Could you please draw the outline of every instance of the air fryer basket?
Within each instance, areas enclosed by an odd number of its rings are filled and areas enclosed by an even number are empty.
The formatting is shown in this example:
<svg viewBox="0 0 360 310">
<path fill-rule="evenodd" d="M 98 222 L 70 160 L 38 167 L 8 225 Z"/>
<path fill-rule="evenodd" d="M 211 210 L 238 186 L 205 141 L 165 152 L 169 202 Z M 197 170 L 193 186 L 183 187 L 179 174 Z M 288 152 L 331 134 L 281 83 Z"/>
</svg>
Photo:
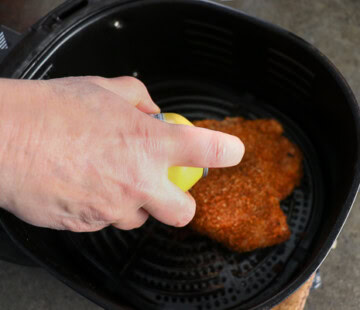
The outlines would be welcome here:
<svg viewBox="0 0 360 310">
<path fill-rule="evenodd" d="M 6 77 L 41 79 L 78 75 L 99 75 L 109 77 L 123 75 L 137 76 L 147 85 L 153 98 L 163 110 L 181 113 L 191 119 L 215 118 L 222 119 L 227 116 L 243 116 L 247 118 L 277 118 L 283 125 L 287 136 L 300 146 L 304 154 L 304 175 L 301 185 L 280 205 L 287 215 L 292 234 L 290 240 L 280 245 L 243 254 L 235 253 L 187 228 L 172 228 L 150 219 L 143 228 L 127 232 L 109 228 L 99 232 L 79 234 L 46 230 L 27 225 L 6 212 L 0 212 L 0 219 L 9 234 L 23 250 L 65 283 L 106 308 L 120 309 L 124 304 L 133 309 L 243 309 L 268 308 L 276 304 L 297 288 L 319 267 L 344 223 L 353 202 L 359 182 L 359 109 L 350 90 L 340 75 L 324 56 L 301 39 L 288 32 L 239 12 L 204 1 L 180 0 L 150 0 L 120 1 L 108 0 L 104 1 L 75 1 L 76 5 L 62 7 L 38 23 L 8 57 L 0 73 Z"/>
</svg>

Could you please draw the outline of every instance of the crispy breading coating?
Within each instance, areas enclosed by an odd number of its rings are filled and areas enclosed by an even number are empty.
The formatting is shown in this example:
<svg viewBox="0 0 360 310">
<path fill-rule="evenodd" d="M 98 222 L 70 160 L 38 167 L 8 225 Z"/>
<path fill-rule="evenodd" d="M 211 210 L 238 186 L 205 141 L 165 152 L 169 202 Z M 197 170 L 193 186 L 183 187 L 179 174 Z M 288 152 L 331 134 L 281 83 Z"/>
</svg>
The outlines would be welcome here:
<svg viewBox="0 0 360 310">
<path fill-rule="evenodd" d="M 222 121 L 212 120 L 195 121 L 194 125 L 228 133 L 239 137 L 245 145 L 245 154 L 241 163 L 234 167 L 219 169 L 210 169 L 208 176 L 196 184 L 191 191 L 197 203 L 196 215 L 189 225 L 196 231 L 222 243 L 235 251 L 244 252 L 277 244 L 285 241 L 289 238 L 291 233 L 286 221 L 286 217 L 280 207 L 280 201 L 284 199 L 291 194 L 295 186 L 299 185 L 302 175 L 302 153 L 298 147 L 283 135 L 283 127 L 279 122 L 273 119 L 267 119 L 247 120 L 240 117 L 228 118 Z"/>
</svg>

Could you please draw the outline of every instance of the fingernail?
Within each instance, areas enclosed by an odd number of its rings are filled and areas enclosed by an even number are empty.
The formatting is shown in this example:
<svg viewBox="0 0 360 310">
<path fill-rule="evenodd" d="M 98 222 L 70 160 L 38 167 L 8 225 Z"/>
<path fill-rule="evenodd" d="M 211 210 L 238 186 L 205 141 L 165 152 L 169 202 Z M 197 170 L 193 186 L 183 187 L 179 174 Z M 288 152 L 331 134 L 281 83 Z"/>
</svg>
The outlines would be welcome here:
<svg viewBox="0 0 360 310">
<path fill-rule="evenodd" d="M 245 146 L 241 140 L 237 137 L 236 137 L 238 141 L 237 140 L 238 154 L 238 163 L 237 163 L 238 165 L 241 161 L 245 153 Z"/>
</svg>

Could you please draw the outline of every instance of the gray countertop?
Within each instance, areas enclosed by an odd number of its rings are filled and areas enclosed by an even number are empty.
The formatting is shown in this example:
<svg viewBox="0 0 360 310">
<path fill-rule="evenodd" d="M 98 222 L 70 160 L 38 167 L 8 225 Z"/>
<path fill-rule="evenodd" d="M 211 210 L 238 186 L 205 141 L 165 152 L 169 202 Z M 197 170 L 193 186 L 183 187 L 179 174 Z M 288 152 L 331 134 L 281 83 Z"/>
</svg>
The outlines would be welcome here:
<svg viewBox="0 0 360 310">
<path fill-rule="evenodd" d="M 303 0 L 299 1 L 277 0 L 262 1 L 258 0 L 235 0 L 233 1 L 217 1 L 281 26 L 299 35 L 320 49 L 335 64 L 345 77 L 352 88 L 358 100 L 360 99 L 360 1 L 352 0 L 325 0 L 317 1 Z M 331 252 L 321 268 L 323 287 L 311 293 L 306 306 L 306 310 L 327 310 L 334 309 L 351 310 L 360 308 L 360 245 L 360 207 L 360 199 L 357 199 L 349 218 L 338 240 L 337 248 Z M 34 309 L 38 310 L 45 309 L 100 309 L 58 281 L 41 269 L 35 268 L 23 267 L 0 261 L 0 309 Z M 64 1 L 60 0 L 0 0 L 0 24 L 4 24 L 17 30 L 22 31 L 51 9 Z"/>
</svg>

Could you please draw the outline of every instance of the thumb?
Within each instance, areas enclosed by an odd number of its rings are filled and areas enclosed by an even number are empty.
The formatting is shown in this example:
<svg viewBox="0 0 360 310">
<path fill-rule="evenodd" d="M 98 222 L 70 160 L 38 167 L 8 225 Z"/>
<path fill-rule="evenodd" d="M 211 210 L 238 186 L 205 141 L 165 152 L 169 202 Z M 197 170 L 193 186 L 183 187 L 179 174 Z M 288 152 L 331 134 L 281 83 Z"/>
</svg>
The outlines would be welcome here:
<svg viewBox="0 0 360 310">
<path fill-rule="evenodd" d="M 180 125 L 167 124 L 168 128 L 167 132 L 172 143 L 168 153 L 171 165 L 180 166 L 203 167 L 227 167 L 237 165 L 241 160 L 245 151 L 244 145 L 238 137 L 224 133 L 203 128 Z"/>
</svg>

